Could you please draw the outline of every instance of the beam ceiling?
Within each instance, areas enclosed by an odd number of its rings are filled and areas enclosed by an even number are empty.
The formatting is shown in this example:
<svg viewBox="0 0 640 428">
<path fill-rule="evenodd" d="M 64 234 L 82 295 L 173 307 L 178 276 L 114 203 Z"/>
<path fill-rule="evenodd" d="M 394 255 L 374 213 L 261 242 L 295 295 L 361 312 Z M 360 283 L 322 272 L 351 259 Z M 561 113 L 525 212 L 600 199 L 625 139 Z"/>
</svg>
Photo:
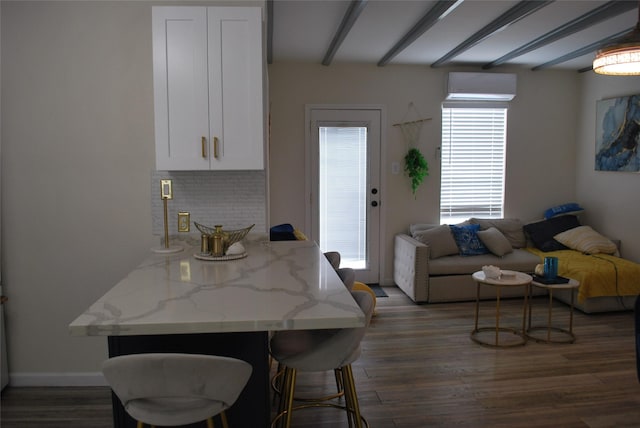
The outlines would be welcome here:
<svg viewBox="0 0 640 428">
<path fill-rule="evenodd" d="M 600 22 L 604 21 L 620 14 L 636 8 L 637 3 L 629 1 L 610 1 L 602 5 L 559 27 L 512 51 L 493 61 L 482 66 L 483 69 L 489 69 L 505 63 L 510 60 L 572 34 L 590 27 Z"/>
<path fill-rule="evenodd" d="M 627 0 L 468 0 L 305 0 L 265 0 L 265 14 L 266 54 L 269 65 L 273 63 L 275 54 L 278 59 L 300 61 L 318 61 L 327 67 L 336 61 L 375 63 L 381 67 L 393 62 L 411 64 L 428 64 L 433 68 L 445 65 L 467 65 L 487 70 L 503 65 L 525 65 L 535 71 L 563 64 L 560 68 L 590 70 L 590 63 L 585 57 L 629 31 L 619 31 L 631 24 L 631 11 L 638 8 L 640 2 Z"/>
<path fill-rule="evenodd" d="M 489 37 L 531 14 L 543 7 L 553 2 L 553 0 L 545 1 L 531 0 L 533 1 L 526 0 L 518 3 L 503 14 L 464 41 L 452 50 L 430 65 L 436 67 L 441 66 L 448 62 L 453 58 Z"/>
<path fill-rule="evenodd" d="M 451 1 L 445 0 L 439 0 L 384 56 L 376 65 L 383 66 L 389 63 L 396 55 L 407 47 L 428 30 L 437 22 L 444 18 L 455 9 L 458 5 L 462 3 L 462 0 L 455 0 Z"/>
</svg>

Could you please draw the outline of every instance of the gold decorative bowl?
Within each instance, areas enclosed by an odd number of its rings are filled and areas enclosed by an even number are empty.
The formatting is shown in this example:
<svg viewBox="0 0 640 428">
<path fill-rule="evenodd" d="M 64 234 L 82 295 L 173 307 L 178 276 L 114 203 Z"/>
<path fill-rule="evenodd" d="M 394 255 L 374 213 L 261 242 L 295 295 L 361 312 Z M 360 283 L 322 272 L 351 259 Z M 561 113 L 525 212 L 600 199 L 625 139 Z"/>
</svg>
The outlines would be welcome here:
<svg viewBox="0 0 640 428">
<path fill-rule="evenodd" d="M 226 254 L 227 249 L 233 244 L 242 240 L 255 225 L 254 223 L 248 227 L 241 229 L 232 230 L 228 230 L 222 229 L 222 233 L 224 234 L 224 253 Z M 216 231 L 215 232 L 215 228 L 210 227 L 194 222 L 197 229 L 203 234 L 207 235 L 208 237 L 212 237 Z"/>
</svg>

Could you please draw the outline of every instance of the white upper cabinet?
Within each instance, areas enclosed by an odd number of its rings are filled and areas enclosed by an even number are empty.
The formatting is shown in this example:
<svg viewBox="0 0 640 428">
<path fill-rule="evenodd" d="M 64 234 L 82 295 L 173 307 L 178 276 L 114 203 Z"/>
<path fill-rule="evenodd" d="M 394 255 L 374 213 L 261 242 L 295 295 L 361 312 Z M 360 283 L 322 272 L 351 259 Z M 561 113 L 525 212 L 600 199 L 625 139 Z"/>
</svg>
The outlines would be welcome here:
<svg viewBox="0 0 640 428">
<path fill-rule="evenodd" d="M 263 58 L 261 9 L 256 7 L 162 7 L 153 7 L 153 42 L 156 156 L 156 169 L 161 170 L 259 170 L 264 168 Z"/>
</svg>

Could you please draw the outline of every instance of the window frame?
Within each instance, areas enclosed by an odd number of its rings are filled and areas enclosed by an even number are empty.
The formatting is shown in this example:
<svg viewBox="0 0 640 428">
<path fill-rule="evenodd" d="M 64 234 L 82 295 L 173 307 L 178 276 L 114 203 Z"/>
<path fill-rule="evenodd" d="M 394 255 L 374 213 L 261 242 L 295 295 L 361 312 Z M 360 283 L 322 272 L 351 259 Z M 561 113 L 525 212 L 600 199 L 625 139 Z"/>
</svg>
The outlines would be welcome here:
<svg viewBox="0 0 640 428">
<path fill-rule="evenodd" d="M 472 217 L 487 218 L 502 218 L 504 214 L 508 113 L 508 102 L 443 102 L 442 107 L 441 140 L 440 159 L 441 163 L 439 215 L 441 224 L 454 224 Z M 455 120 L 460 121 L 467 119 L 472 122 L 461 124 L 457 130 L 453 128 Z M 453 160 L 457 165 L 448 168 L 447 159 Z M 459 145 L 457 152 L 450 147 Z M 458 172 L 450 172 L 451 168 L 457 168 Z M 483 191 L 488 195 L 478 197 Z M 465 172 L 461 179 L 460 170 Z M 457 117 L 451 116 L 457 110 Z"/>
</svg>

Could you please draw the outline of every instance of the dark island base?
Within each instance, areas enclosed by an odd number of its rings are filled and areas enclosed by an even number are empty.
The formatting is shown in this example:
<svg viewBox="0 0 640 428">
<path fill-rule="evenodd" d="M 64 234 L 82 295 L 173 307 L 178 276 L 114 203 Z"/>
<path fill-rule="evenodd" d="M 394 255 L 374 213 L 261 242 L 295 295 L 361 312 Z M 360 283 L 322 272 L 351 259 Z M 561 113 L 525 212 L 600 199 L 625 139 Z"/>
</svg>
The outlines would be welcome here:
<svg viewBox="0 0 640 428">
<path fill-rule="evenodd" d="M 157 352 L 170 352 L 215 355 L 233 357 L 249 362 L 253 368 L 253 372 L 245 388 L 234 405 L 227 412 L 230 425 L 238 427 L 268 427 L 270 423 L 270 398 L 268 348 L 268 332 L 247 332 L 243 333 L 216 333 L 194 334 L 128 336 L 108 336 L 109 357 L 121 355 Z M 113 415 L 115 428 L 136 428 L 136 423 L 125 411 L 118 398 L 113 394 Z M 206 427 L 206 422 L 184 426 L 191 428 Z"/>
</svg>

